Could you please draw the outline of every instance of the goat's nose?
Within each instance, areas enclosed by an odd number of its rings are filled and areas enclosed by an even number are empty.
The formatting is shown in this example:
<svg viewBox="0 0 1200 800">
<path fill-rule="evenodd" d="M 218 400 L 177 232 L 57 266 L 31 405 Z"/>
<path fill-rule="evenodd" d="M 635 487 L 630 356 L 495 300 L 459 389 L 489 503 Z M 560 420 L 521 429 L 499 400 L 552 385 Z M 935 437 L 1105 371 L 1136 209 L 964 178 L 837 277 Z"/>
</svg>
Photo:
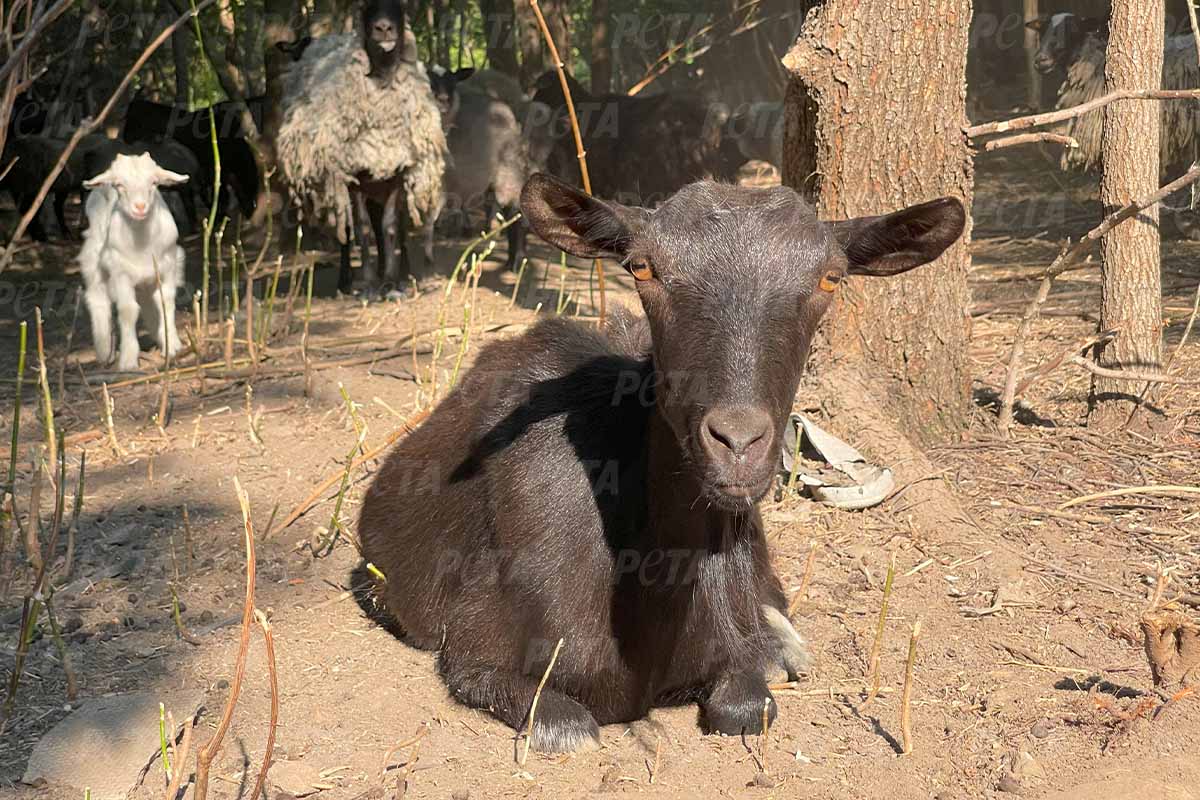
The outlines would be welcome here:
<svg viewBox="0 0 1200 800">
<path fill-rule="evenodd" d="M 393 24 L 390 20 L 383 19 L 374 21 L 373 28 L 376 33 L 382 35 L 389 35 L 395 32 Z"/>
<path fill-rule="evenodd" d="M 708 412 L 702 421 L 701 434 L 704 445 L 712 456 L 724 458 L 732 457 L 739 462 L 756 462 L 766 455 L 765 451 L 770 439 L 771 418 L 766 411 L 751 407 L 719 407 Z"/>
</svg>

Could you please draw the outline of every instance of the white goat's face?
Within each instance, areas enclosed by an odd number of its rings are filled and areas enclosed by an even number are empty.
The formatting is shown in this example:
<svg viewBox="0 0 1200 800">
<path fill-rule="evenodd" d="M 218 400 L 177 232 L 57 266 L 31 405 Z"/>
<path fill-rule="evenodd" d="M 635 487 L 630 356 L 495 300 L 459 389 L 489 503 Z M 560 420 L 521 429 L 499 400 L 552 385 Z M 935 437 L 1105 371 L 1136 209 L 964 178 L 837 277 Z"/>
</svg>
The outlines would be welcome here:
<svg viewBox="0 0 1200 800">
<path fill-rule="evenodd" d="M 157 187 L 177 185 L 188 181 L 188 176 L 169 171 L 159 166 L 147 152 L 134 156 L 119 153 L 108 169 L 90 180 L 84 182 L 84 187 L 89 189 L 110 186 L 116 190 L 121 211 L 134 220 L 144 220 L 153 208 Z"/>
</svg>

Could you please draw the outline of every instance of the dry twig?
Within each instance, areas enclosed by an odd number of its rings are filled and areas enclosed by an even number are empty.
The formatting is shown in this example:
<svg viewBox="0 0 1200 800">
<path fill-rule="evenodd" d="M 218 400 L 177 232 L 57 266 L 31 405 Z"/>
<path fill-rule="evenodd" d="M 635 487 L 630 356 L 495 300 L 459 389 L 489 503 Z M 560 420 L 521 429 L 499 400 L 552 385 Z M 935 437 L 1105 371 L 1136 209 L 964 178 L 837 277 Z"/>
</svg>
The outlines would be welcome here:
<svg viewBox="0 0 1200 800">
<path fill-rule="evenodd" d="M 246 555 L 246 589 L 239 647 L 236 661 L 235 672 L 227 702 L 216 732 L 206 745 L 197 754 L 196 784 L 194 795 L 194 800 L 206 800 L 210 767 L 220 747 L 231 722 L 243 679 L 253 620 L 255 584 L 255 557 L 253 532 L 248 497 L 235 476 L 234 484 L 242 514 Z"/>
</svg>

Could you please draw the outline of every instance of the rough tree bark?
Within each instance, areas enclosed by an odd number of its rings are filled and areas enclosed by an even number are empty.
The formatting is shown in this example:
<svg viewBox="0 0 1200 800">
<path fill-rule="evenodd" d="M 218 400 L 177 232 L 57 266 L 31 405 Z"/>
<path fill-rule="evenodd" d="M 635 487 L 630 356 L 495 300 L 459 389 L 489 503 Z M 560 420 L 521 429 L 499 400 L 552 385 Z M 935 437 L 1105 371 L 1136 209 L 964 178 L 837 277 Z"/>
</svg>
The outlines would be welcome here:
<svg viewBox="0 0 1200 800">
<path fill-rule="evenodd" d="M 611 88 L 613 67 L 609 0 L 592 0 L 591 11 L 591 93 L 599 95 L 608 93 Z"/>
<path fill-rule="evenodd" d="M 517 78 L 520 72 L 515 45 L 515 15 L 513 0 L 480 0 L 480 8 L 487 40 L 487 53 L 488 65 L 492 68 Z"/>
<path fill-rule="evenodd" d="M 789 91 L 783 179 L 789 186 L 814 189 L 822 218 L 843 218 L 884 212 L 944 195 L 958 196 L 970 208 L 973 185 L 973 164 L 962 129 L 966 122 L 965 78 L 972 0 L 827 0 L 808 16 L 798 41 L 783 62 L 793 73 Z M 871 282 L 856 278 L 844 283 L 829 330 L 834 361 L 850 364 L 871 383 L 900 428 L 920 442 L 941 441 L 963 430 L 969 406 L 968 337 L 968 278 L 970 225 L 965 234 L 938 262 L 902 277 Z"/>
<path fill-rule="evenodd" d="M 1158 370 L 1162 352 L 1162 318 L 1159 213 L 1157 206 L 1112 231 L 1101 240 L 1102 267 L 1101 330 L 1120 329 L 1117 339 L 1097 351 L 1097 362 L 1104 367 Z M 1106 211 L 1126 204 L 1135 198 L 1152 193 L 1160 184 L 1159 152 L 1161 111 L 1157 104 L 1123 100 L 1107 107 L 1103 126 L 1101 199 Z M 1117 0 L 1113 5 L 1106 59 L 1106 90 L 1160 88 L 1162 79 L 1165 15 L 1164 0 Z M 1108 428 L 1127 419 L 1141 387 L 1136 383 L 1097 377 L 1093 380 L 1089 424 Z"/>
<path fill-rule="evenodd" d="M 550 64 L 541 33 L 529 0 L 514 0 L 521 57 L 520 74 L 522 86 L 531 87 L 539 76 L 554 66 Z M 568 3 L 564 0 L 540 0 L 539 4 L 552 37 L 568 71 L 571 71 L 571 63 L 568 20 Z"/>
</svg>

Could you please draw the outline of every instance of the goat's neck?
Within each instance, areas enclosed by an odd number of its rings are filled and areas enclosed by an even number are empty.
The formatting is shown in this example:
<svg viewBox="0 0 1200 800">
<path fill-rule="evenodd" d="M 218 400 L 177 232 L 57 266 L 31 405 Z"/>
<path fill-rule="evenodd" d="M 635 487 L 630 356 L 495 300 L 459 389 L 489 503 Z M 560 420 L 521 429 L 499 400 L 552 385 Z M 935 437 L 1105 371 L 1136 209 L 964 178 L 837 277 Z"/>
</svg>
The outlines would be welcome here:
<svg viewBox="0 0 1200 800">
<path fill-rule="evenodd" d="M 650 418 L 647 434 L 647 548 L 682 549 L 699 554 L 720 552 L 762 529 L 756 504 L 747 504 L 744 510 L 733 511 L 711 505 L 704 495 L 701 485 L 690 464 L 686 463 L 684 454 L 672 429 L 656 407 Z"/>
</svg>

